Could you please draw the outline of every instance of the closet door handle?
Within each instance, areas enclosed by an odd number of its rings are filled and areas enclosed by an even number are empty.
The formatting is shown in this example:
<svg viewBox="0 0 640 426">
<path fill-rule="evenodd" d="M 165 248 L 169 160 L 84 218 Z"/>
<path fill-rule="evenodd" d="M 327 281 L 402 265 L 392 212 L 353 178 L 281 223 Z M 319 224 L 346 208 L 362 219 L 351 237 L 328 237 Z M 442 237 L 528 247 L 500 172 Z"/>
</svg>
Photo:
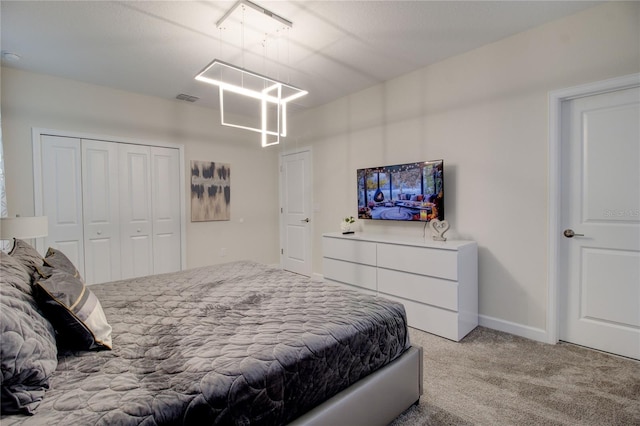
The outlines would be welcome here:
<svg viewBox="0 0 640 426">
<path fill-rule="evenodd" d="M 585 235 L 576 233 L 571 229 L 566 229 L 565 231 L 564 229 L 563 235 L 568 238 L 573 238 L 574 236 L 581 237 Z"/>
</svg>

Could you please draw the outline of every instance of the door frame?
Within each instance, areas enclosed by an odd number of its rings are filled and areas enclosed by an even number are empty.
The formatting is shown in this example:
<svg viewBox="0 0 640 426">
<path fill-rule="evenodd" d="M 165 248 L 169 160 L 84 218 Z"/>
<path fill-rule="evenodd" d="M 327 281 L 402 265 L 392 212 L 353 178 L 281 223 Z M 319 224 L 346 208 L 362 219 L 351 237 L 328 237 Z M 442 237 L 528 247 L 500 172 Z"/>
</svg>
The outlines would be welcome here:
<svg viewBox="0 0 640 426">
<path fill-rule="evenodd" d="M 548 193 L 548 278 L 547 307 L 547 324 L 546 329 L 547 343 L 556 344 L 559 340 L 559 315 L 560 267 L 561 215 L 560 207 L 562 198 L 561 187 L 561 169 L 562 159 L 561 155 L 562 141 L 562 103 L 573 99 L 636 87 L 640 87 L 640 73 L 637 73 L 549 92 L 549 102 Z"/>
<path fill-rule="evenodd" d="M 181 217 L 181 270 L 187 269 L 186 228 L 186 204 L 185 175 L 184 144 L 160 142 L 95 134 L 33 127 L 32 134 L 33 167 L 34 187 L 34 196 L 35 216 L 42 216 L 44 208 L 42 204 L 42 174 L 41 137 L 45 135 L 74 138 L 95 140 L 149 146 L 153 146 L 178 149 L 179 153 L 179 179 L 180 191 L 179 195 L 180 199 L 181 207 L 180 213 Z M 43 243 L 42 239 L 36 239 L 36 249 L 42 253 L 46 250 Z"/>
<path fill-rule="evenodd" d="M 285 241 L 284 235 L 283 192 L 284 177 L 283 176 L 283 157 L 287 155 L 291 155 L 305 152 L 309 152 L 309 175 L 311 180 L 310 185 L 313 189 L 314 180 L 313 179 L 313 152 L 311 146 L 304 146 L 287 149 L 283 149 L 279 154 L 279 163 L 278 167 L 279 175 L 279 205 L 280 209 L 279 220 L 279 236 L 281 253 L 280 254 L 280 268 L 283 269 L 283 253 Z M 309 261 L 311 262 L 310 269 L 310 276 L 313 276 L 313 258 L 314 224 L 313 190 L 309 198 L 309 224 L 310 228 L 309 233 L 310 236 L 308 244 Z"/>
</svg>

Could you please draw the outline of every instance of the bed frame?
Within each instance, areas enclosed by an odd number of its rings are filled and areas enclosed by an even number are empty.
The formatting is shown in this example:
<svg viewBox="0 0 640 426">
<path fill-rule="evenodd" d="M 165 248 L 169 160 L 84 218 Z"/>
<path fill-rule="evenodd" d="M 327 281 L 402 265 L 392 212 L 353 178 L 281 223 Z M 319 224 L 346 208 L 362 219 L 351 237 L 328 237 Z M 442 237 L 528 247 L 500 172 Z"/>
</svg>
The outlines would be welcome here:
<svg viewBox="0 0 640 426">
<path fill-rule="evenodd" d="M 376 425 L 387 425 L 413 404 L 417 404 L 423 392 L 423 349 L 418 346 L 412 346 L 399 358 L 377 371 L 359 381 L 290 423 L 293 426 L 319 426 L 345 424 L 352 426 L 361 425 L 371 426 Z"/>
</svg>

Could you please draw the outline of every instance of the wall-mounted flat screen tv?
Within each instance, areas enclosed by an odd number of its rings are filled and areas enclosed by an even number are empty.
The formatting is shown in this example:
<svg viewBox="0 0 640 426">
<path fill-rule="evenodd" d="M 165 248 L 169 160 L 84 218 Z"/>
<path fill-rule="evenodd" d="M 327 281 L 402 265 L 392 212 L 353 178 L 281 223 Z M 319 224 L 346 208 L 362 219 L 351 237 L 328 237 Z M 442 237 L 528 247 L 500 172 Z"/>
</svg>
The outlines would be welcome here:
<svg viewBox="0 0 640 426">
<path fill-rule="evenodd" d="M 429 161 L 361 169 L 357 169 L 358 205 L 358 218 L 363 219 L 429 222 L 434 219 L 444 220 L 444 185 L 443 160 Z"/>
</svg>

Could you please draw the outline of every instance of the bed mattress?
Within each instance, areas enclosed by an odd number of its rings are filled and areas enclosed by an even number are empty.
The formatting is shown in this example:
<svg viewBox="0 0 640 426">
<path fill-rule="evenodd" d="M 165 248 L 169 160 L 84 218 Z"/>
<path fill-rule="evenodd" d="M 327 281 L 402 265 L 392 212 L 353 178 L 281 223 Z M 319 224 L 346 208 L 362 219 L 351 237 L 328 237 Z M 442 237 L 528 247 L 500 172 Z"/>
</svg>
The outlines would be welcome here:
<svg viewBox="0 0 640 426">
<path fill-rule="evenodd" d="M 315 282 L 305 277 L 256 263 L 243 261 L 167 274 L 90 286 L 103 306 L 107 319 L 113 328 L 113 351 L 60 353 L 58 368 L 50 380 L 51 388 L 33 416 L 2 417 L 2 424 L 103 424 L 136 425 L 213 424 L 274 425 L 285 424 L 398 357 L 410 346 L 404 308 L 401 304 L 348 290 L 328 283 Z"/>
</svg>

